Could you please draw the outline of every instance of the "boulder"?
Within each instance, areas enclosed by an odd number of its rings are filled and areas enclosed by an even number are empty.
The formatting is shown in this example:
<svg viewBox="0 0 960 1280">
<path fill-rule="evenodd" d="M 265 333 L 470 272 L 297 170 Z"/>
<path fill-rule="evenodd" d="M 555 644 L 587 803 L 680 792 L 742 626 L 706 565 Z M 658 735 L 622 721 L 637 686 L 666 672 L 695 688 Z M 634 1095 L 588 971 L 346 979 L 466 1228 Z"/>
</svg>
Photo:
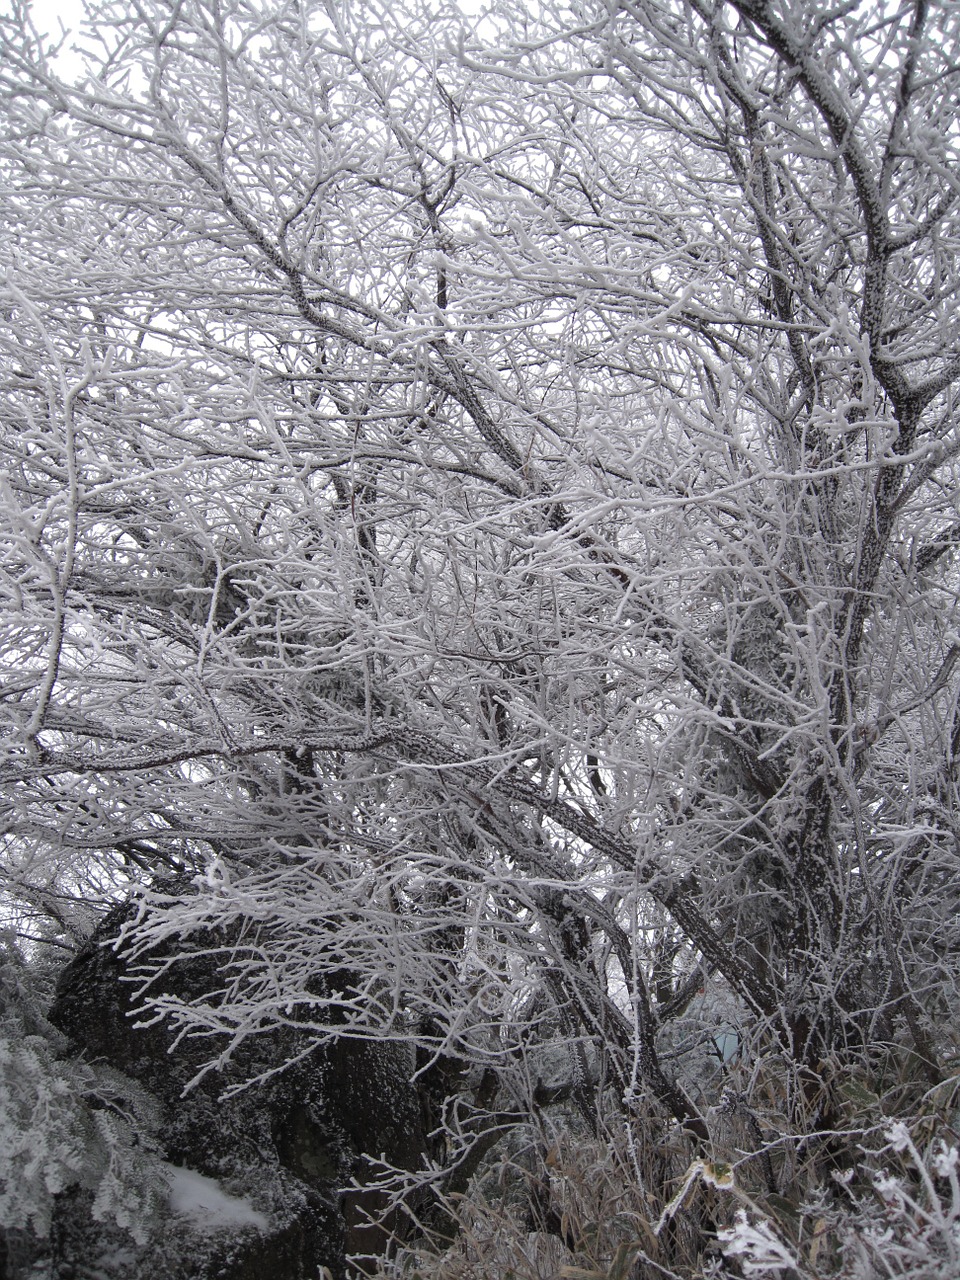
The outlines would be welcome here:
<svg viewBox="0 0 960 1280">
<path fill-rule="evenodd" d="M 312 1047 L 295 1025 L 248 1036 L 221 1070 L 209 1072 L 187 1091 L 188 1084 L 221 1047 L 215 1038 L 176 1037 L 164 1021 L 137 1027 L 143 1016 L 127 958 L 113 945 L 133 909 L 124 904 L 111 912 L 61 974 L 49 1020 L 67 1036 L 74 1052 L 127 1074 L 158 1101 L 161 1118 L 158 1139 L 168 1165 L 214 1181 L 223 1194 L 249 1210 L 224 1223 L 213 1213 L 186 1214 L 173 1203 L 146 1245 L 138 1246 L 125 1233 L 93 1222 L 86 1192 L 63 1196 L 52 1238 L 51 1275 L 81 1279 L 96 1253 L 96 1273 L 125 1280 L 263 1280 L 313 1280 L 324 1266 L 335 1280 L 344 1276 L 347 1254 L 379 1254 L 385 1249 L 389 1232 L 368 1225 L 368 1214 L 381 1208 L 376 1191 L 350 1193 L 343 1190 L 352 1177 L 363 1177 L 366 1154 L 410 1170 L 421 1166 L 427 1147 L 420 1096 L 411 1081 L 415 1055 L 402 1044 L 343 1038 Z M 151 960 L 175 959 L 154 988 L 187 998 L 216 991 L 222 983 L 219 955 L 225 937 L 207 933 L 169 942 L 151 953 Z M 225 1098 L 232 1086 L 260 1080 Z"/>
</svg>

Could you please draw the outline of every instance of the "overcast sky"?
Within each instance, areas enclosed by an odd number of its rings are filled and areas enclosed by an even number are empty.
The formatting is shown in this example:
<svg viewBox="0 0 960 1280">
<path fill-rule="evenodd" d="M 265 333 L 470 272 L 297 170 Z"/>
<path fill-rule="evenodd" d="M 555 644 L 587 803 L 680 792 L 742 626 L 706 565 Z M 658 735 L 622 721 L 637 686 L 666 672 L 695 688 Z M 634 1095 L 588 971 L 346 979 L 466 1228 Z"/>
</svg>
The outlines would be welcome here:
<svg viewBox="0 0 960 1280">
<path fill-rule="evenodd" d="M 69 31 L 76 31 L 82 20 L 84 13 L 83 0 L 32 0 L 31 9 L 34 21 L 39 31 L 58 38 L 61 28 L 61 22 Z M 75 54 L 71 54 L 69 48 L 73 41 L 68 38 L 58 64 L 61 73 L 66 77 L 81 70 L 81 61 Z M 9 8 L 4 0 L 0 0 L 0 8 Z"/>
</svg>

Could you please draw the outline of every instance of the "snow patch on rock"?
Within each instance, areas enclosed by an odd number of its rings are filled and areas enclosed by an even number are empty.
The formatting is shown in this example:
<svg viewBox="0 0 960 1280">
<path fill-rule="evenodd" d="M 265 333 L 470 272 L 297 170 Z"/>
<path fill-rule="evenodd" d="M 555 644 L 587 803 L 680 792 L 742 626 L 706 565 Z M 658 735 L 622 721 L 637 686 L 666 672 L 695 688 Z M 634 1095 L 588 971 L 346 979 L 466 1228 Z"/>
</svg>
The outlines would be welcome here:
<svg viewBox="0 0 960 1280">
<path fill-rule="evenodd" d="M 165 1172 L 170 1184 L 170 1208 L 176 1215 L 188 1218 L 194 1228 L 212 1230 L 250 1226 L 263 1233 L 269 1229 L 268 1216 L 254 1208 L 247 1199 L 228 1195 L 217 1181 L 188 1168 L 166 1165 Z"/>
</svg>

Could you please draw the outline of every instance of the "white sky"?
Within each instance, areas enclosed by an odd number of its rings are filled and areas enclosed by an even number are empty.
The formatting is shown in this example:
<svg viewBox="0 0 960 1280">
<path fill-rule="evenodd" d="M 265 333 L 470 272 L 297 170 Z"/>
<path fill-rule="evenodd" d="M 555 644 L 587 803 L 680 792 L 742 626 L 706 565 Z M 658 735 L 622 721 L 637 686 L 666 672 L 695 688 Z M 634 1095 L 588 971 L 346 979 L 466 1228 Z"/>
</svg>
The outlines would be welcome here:
<svg viewBox="0 0 960 1280">
<path fill-rule="evenodd" d="M 84 17 L 84 7 L 83 0 L 31 0 L 31 10 L 34 23 L 39 31 L 58 38 L 62 23 L 69 31 L 76 31 Z M 74 75 L 79 75 L 82 69 L 81 59 L 68 51 L 72 40 L 68 37 L 65 43 L 64 51 L 58 61 L 58 70 L 65 79 L 69 79 Z"/>
<path fill-rule="evenodd" d="M 30 0 L 30 6 L 35 25 L 39 31 L 58 37 L 61 29 L 61 24 L 69 31 L 76 32 L 83 20 L 85 7 L 83 0 Z M 70 80 L 81 75 L 83 68 L 82 60 L 70 51 L 70 46 L 73 41 L 68 37 L 64 44 L 64 49 L 57 63 L 58 70 L 65 80 Z M 460 7 L 466 13 L 477 12 L 481 7 L 481 0 L 459 0 Z M 0 10 L 8 9 L 5 0 L 0 0 Z"/>
</svg>

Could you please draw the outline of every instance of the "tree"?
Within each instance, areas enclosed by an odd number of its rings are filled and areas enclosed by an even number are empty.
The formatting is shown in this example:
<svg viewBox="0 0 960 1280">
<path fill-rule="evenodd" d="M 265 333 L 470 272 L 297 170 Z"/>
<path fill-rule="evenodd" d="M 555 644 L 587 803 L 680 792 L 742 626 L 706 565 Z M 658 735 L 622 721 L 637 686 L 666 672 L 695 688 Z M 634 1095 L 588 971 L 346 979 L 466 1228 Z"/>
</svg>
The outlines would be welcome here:
<svg viewBox="0 0 960 1280">
<path fill-rule="evenodd" d="M 476 19 L 440 3 L 376 6 L 121 2 L 94 10 L 88 80 L 62 84 L 23 11 L 4 25 L 5 201 L 17 237 L 7 254 L 4 547 L 7 751 L 9 900 L 69 926 L 53 895 L 110 896 L 122 878 L 144 883 L 144 910 L 128 940 L 146 964 L 157 940 L 227 925 L 222 986 L 199 1002 L 157 998 L 157 1013 L 229 1045 L 272 1024 L 296 1023 L 306 1037 L 389 1036 L 470 1065 L 521 1113 L 549 1094 L 573 1098 L 589 1125 L 621 1124 L 641 1148 L 650 1105 L 684 1134 L 689 1159 L 716 1140 L 721 1088 L 763 1149 L 770 1188 L 795 1184 L 794 1143 L 856 1125 L 843 1098 L 850 1081 L 904 1109 L 950 1075 L 956 969 L 957 540 L 957 14 L 945 6 L 738 3 L 500 4 Z M 445 1113 L 457 1159 L 484 1128 L 463 1097 Z M 856 1157 L 836 1138 L 821 1140 L 811 1176 Z M 189 893 L 153 878 L 168 870 L 194 877 Z"/>
</svg>

